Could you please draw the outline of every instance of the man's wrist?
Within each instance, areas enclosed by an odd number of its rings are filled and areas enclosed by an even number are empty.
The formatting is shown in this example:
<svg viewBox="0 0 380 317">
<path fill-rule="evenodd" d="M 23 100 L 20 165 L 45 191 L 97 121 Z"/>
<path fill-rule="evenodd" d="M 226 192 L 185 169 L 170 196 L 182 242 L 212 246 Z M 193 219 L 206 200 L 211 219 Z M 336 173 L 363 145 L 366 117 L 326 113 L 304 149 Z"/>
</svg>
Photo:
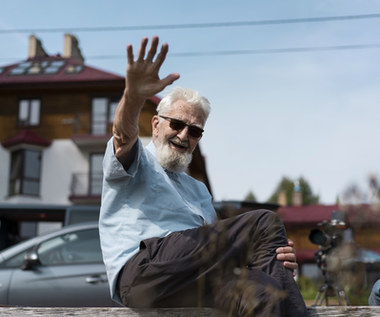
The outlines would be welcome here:
<svg viewBox="0 0 380 317">
<path fill-rule="evenodd" d="M 132 89 L 125 88 L 123 92 L 123 97 L 127 103 L 136 104 L 143 104 L 146 99 L 146 98 L 136 93 L 134 93 L 130 90 Z"/>
</svg>

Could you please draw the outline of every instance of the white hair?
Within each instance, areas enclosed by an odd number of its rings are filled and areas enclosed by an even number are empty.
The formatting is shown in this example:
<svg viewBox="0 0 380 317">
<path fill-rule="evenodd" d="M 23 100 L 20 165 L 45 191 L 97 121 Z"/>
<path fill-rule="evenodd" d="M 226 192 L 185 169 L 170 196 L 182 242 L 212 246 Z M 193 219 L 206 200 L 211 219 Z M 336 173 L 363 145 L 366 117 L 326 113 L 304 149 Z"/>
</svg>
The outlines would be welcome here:
<svg viewBox="0 0 380 317">
<path fill-rule="evenodd" d="M 158 105 L 156 110 L 159 115 L 165 115 L 169 113 L 172 109 L 172 105 L 179 100 L 183 100 L 193 107 L 201 112 L 205 122 L 208 117 L 211 110 L 210 103 L 207 98 L 203 97 L 196 91 L 188 88 L 174 87 L 167 96 L 164 97 Z"/>
</svg>

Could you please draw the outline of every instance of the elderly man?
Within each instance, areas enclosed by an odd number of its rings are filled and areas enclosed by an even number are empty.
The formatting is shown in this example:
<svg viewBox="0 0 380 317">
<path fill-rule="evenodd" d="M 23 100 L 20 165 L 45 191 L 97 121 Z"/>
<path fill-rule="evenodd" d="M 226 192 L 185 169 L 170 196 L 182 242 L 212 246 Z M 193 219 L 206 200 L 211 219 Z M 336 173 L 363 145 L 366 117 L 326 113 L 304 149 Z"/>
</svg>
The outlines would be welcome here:
<svg viewBox="0 0 380 317">
<path fill-rule="evenodd" d="M 161 80 L 157 74 L 166 57 L 168 45 L 164 43 L 157 55 L 158 38 L 154 37 L 150 48 L 146 54 L 148 39 L 143 39 L 135 61 L 132 46 L 127 47 L 128 62 L 125 89 L 115 115 L 112 138 L 108 144 L 104 160 L 104 181 L 99 226 L 102 249 L 113 299 L 129 307 L 166 307 L 201 306 L 214 307 L 242 316 L 305 316 L 306 308 L 292 275 L 291 269 L 297 268 L 294 251 L 287 243 L 284 227 L 275 213 L 264 210 L 257 210 L 234 217 L 218 221 L 212 203 L 212 199 L 204 184 L 197 181 L 185 173 L 190 162 L 192 153 L 201 138 L 210 109 L 208 100 L 193 90 L 178 88 L 162 99 L 152 120 L 152 141 L 145 149 L 138 137 L 138 119 L 145 100 L 155 95 L 180 77 L 174 72 Z"/>
</svg>

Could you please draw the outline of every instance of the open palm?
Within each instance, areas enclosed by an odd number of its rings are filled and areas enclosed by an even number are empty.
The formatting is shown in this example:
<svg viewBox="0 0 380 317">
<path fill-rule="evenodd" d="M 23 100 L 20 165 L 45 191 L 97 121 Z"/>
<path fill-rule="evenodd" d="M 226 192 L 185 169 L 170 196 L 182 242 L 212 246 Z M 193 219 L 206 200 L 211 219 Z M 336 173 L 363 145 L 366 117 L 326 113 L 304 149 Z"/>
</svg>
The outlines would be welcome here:
<svg viewBox="0 0 380 317">
<path fill-rule="evenodd" d="M 156 55 L 158 44 L 158 37 L 153 37 L 151 46 L 145 58 L 148 39 L 144 38 L 141 43 L 136 62 L 134 59 L 132 44 L 127 46 L 127 50 L 128 62 L 126 78 L 126 88 L 130 95 L 138 99 L 145 99 L 153 96 L 159 92 L 179 78 L 179 74 L 175 73 L 169 75 L 162 79 L 159 78 L 159 71 L 166 57 L 168 50 L 168 46 L 165 42 L 161 48 L 160 52 Z"/>
</svg>

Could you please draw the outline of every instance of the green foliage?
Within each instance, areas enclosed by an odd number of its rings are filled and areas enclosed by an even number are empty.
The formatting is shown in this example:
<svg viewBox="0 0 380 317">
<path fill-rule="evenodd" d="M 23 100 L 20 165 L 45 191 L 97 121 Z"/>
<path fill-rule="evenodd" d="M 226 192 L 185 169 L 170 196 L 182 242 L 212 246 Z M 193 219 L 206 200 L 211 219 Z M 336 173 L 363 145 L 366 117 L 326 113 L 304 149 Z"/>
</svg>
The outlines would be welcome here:
<svg viewBox="0 0 380 317">
<path fill-rule="evenodd" d="M 274 192 L 268 200 L 268 202 L 277 203 L 279 194 L 281 191 L 285 192 L 287 204 L 292 206 L 293 202 L 293 193 L 295 189 L 295 181 L 289 178 L 284 176 L 279 183 L 276 188 Z M 319 202 L 319 196 L 313 194 L 311 187 L 307 181 L 307 180 L 302 177 L 301 176 L 298 180 L 299 189 L 301 192 L 303 205 L 318 204 Z"/>
<path fill-rule="evenodd" d="M 281 191 L 284 191 L 286 195 L 286 199 L 288 203 L 291 203 L 292 201 L 292 195 L 294 188 L 294 182 L 289 178 L 284 176 L 279 183 L 276 188 L 274 192 L 268 200 L 268 201 L 273 203 L 277 203 L 278 199 L 278 196 Z"/>
<path fill-rule="evenodd" d="M 368 300 L 371 290 L 372 289 L 358 289 L 352 288 L 347 291 L 347 292 L 350 302 L 352 306 L 367 306 L 368 304 Z"/>
<path fill-rule="evenodd" d="M 300 276 L 297 280 L 297 284 L 303 297 L 305 301 L 314 301 L 316 297 L 320 284 L 314 280 L 308 277 L 304 276 Z M 368 299 L 370 294 L 371 288 L 358 288 L 352 287 L 345 290 L 347 295 L 349 299 L 352 306 L 368 306 Z M 336 305 L 338 302 L 336 296 L 331 296 L 333 297 L 329 297 L 329 301 L 330 305 Z M 325 302 L 322 303 L 325 305 Z"/>
<path fill-rule="evenodd" d="M 304 276 L 300 276 L 297 280 L 297 284 L 304 299 L 305 300 L 314 300 L 317 294 L 318 288 L 319 288 L 317 284 L 313 280 L 308 277 Z"/>
<path fill-rule="evenodd" d="M 302 193 L 302 200 L 304 205 L 317 204 L 319 203 L 319 196 L 313 194 L 311 187 L 307 181 L 302 177 L 300 177 L 299 180 L 300 189 Z"/>
<path fill-rule="evenodd" d="M 244 200 L 247 201 L 257 201 L 257 200 L 252 190 L 251 189 L 245 197 Z"/>
</svg>

